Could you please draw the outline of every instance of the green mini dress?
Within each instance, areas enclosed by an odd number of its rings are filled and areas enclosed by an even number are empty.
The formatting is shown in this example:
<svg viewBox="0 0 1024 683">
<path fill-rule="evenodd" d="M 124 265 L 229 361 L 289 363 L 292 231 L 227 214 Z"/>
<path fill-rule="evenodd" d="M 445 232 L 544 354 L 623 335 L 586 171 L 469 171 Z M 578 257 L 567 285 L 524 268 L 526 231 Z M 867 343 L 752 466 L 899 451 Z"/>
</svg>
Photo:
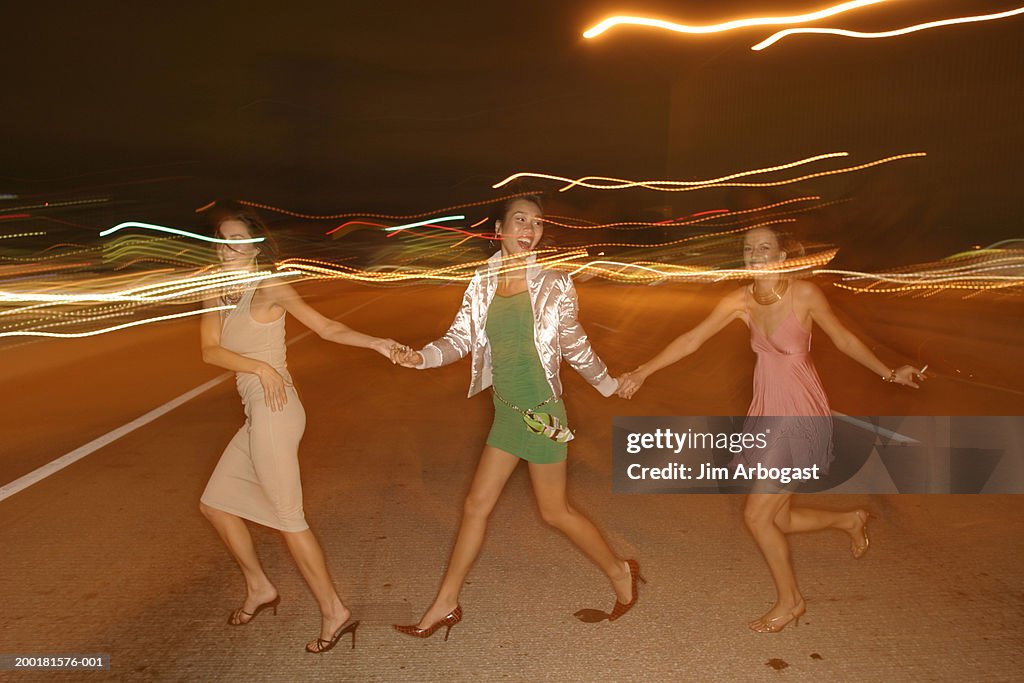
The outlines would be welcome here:
<svg viewBox="0 0 1024 683">
<path fill-rule="evenodd" d="M 534 343 L 533 311 L 528 293 L 524 292 L 506 297 L 495 295 L 489 309 L 485 328 L 491 347 L 493 390 L 507 401 L 525 410 L 536 407 L 552 395 Z M 530 462 L 542 464 L 560 462 L 566 459 L 567 445 L 529 431 L 521 413 L 505 405 L 495 395 L 493 399 L 495 414 L 494 421 L 486 441 L 487 445 L 500 449 Z M 563 401 L 559 398 L 537 409 L 557 417 L 563 425 L 568 423 Z"/>
</svg>

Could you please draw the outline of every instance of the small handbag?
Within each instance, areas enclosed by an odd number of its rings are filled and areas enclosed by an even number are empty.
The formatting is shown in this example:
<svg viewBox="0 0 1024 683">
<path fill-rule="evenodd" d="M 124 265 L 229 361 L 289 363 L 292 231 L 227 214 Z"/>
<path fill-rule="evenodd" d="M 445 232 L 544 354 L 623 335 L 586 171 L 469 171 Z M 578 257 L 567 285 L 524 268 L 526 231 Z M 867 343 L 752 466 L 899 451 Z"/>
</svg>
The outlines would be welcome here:
<svg viewBox="0 0 1024 683">
<path fill-rule="evenodd" d="M 504 405 L 520 413 L 527 428 L 531 433 L 539 435 L 559 443 L 566 443 L 574 438 L 574 434 L 567 425 L 563 425 L 557 417 L 549 413 L 535 412 L 541 407 L 556 400 L 554 394 L 533 408 L 525 410 L 506 400 L 492 387 L 495 397 Z"/>
</svg>

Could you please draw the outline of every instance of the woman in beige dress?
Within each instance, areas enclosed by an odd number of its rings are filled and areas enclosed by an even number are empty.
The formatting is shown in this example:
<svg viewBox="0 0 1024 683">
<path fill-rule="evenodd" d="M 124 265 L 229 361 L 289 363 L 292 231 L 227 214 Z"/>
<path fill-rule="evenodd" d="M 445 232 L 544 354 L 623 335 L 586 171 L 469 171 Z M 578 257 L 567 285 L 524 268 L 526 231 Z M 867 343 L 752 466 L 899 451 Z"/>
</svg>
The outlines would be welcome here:
<svg viewBox="0 0 1024 683">
<path fill-rule="evenodd" d="M 243 604 L 228 617 L 229 625 L 243 626 L 268 607 L 275 612 L 280 599 L 277 589 L 264 572 L 246 524 L 246 519 L 281 531 L 288 548 L 319 605 L 321 617 L 320 635 L 305 646 L 309 653 L 331 650 L 341 637 L 350 632 L 354 648 L 357 621 L 350 621 L 351 613 L 337 594 L 320 545 L 304 518 L 297 452 L 305 425 L 305 413 L 286 367 L 285 317 L 288 312 L 328 342 L 368 348 L 388 357 L 394 342 L 366 335 L 325 317 L 308 305 L 291 286 L 275 278 L 248 280 L 203 303 L 205 308 L 234 305 L 232 309 L 210 311 L 202 316 L 201 331 L 203 361 L 236 372 L 236 383 L 245 409 L 246 421 L 224 451 L 202 496 L 199 509 L 215 528 L 243 573 L 247 590 Z M 261 264 L 272 263 L 270 235 L 255 214 L 243 208 L 226 207 L 218 210 L 212 221 L 218 244 L 217 253 L 225 271 L 245 271 L 257 276 Z"/>
</svg>

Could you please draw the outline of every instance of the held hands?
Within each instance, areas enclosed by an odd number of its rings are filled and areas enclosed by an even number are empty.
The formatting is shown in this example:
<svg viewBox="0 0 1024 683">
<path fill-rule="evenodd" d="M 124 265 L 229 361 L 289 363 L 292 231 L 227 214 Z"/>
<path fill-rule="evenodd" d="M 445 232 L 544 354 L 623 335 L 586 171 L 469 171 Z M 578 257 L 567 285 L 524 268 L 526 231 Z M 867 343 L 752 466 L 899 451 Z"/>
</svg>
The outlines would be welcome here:
<svg viewBox="0 0 1024 683">
<path fill-rule="evenodd" d="M 286 389 L 286 384 L 284 379 L 279 372 L 269 365 L 261 366 L 256 373 L 262 386 L 266 404 L 272 412 L 277 412 L 283 410 L 287 401 Z"/>
<path fill-rule="evenodd" d="M 904 365 L 894 371 L 891 382 L 914 388 L 921 388 L 914 380 L 915 376 L 919 382 L 928 378 L 924 373 L 926 367 L 919 369 L 909 365 Z"/>
<path fill-rule="evenodd" d="M 390 357 L 392 362 L 407 368 L 416 368 L 423 363 L 423 359 L 422 354 L 404 345 L 394 343 L 390 350 Z"/>
<path fill-rule="evenodd" d="M 393 364 L 395 361 L 393 357 L 393 349 L 401 347 L 399 343 L 392 339 L 380 338 L 375 338 L 370 344 L 369 348 L 392 361 Z"/>
<path fill-rule="evenodd" d="M 643 384 L 646 378 L 637 370 L 625 373 L 618 378 L 619 384 L 616 395 L 622 398 L 629 399 L 638 391 Z"/>
</svg>

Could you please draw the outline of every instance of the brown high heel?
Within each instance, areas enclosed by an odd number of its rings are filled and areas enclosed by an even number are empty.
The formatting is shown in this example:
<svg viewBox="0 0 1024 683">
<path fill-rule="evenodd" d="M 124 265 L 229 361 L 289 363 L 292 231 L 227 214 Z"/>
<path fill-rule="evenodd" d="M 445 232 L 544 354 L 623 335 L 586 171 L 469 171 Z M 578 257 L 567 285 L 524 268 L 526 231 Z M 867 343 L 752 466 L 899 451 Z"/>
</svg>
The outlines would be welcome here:
<svg viewBox="0 0 1024 683">
<path fill-rule="evenodd" d="M 393 625 L 394 630 L 407 635 L 419 638 L 425 638 L 429 637 L 442 626 L 448 626 L 443 640 L 447 641 L 452 627 L 461 621 L 463 612 L 460 605 L 457 605 L 455 609 L 438 621 L 426 628 L 420 628 L 416 625 Z"/>
<path fill-rule="evenodd" d="M 752 630 L 759 633 L 774 633 L 781 632 L 791 621 L 797 628 L 799 625 L 799 619 L 806 613 L 806 604 L 802 599 L 797 608 L 793 610 L 790 613 L 767 619 L 762 618 L 747 626 Z"/>
<path fill-rule="evenodd" d="M 277 607 L 280 602 L 280 597 L 279 595 L 272 600 L 264 603 L 256 607 L 252 613 L 248 612 L 241 608 L 239 608 L 232 612 L 227 621 L 228 625 L 237 626 L 242 626 L 251 622 L 259 613 L 268 608 L 272 608 L 274 616 L 277 616 Z M 242 614 L 249 618 L 242 622 Z"/>
<path fill-rule="evenodd" d="M 360 624 L 359 619 L 342 625 L 335 633 L 329 641 L 318 637 L 315 645 L 312 649 L 308 643 L 305 648 L 306 652 L 317 654 L 326 652 L 332 649 L 345 634 L 351 633 L 352 639 L 352 650 L 355 646 L 356 630 Z"/>
<path fill-rule="evenodd" d="M 638 595 L 638 581 L 647 582 L 640 574 L 638 562 L 630 558 L 627 563 L 631 579 L 631 599 L 629 603 L 622 603 L 617 601 L 608 617 L 608 621 L 614 621 L 628 612 L 636 603 Z"/>
<path fill-rule="evenodd" d="M 862 510 L 857 510 L 855 513 L 862 523 L 862 527 L 861 531 L 863 539 L 863 545 L 858 545 L 855 541 L 851 541 L 852 554 L 855 559 L 859 559 L 865 555 L 869 548 L 870 544 L 870 540 L 868 536 L 867 524 L 871 514 Z"/>
</svg>

